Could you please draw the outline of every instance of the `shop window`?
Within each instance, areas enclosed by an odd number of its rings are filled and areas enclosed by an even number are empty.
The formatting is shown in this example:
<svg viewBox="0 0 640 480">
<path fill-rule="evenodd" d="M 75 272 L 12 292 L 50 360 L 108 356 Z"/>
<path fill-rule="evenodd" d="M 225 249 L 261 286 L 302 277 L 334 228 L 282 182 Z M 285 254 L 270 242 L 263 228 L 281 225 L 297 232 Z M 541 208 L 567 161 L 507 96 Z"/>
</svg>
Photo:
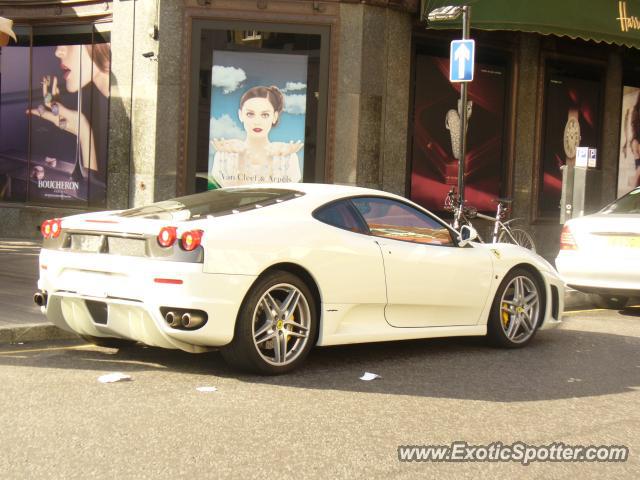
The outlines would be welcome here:
<svg viewBox="0 0 640 480">
<path fill-rule="evenodd" d="M 587 147 L 600 153 L 601 137 L 601 104 L 603 83 L 601 70 L 594 66 L 568 62 L 553 59 L 546 62 L 545 93 L 543 116 L 542 139 L 538 189 L 537 218 L 557 221 L 560 215 L 560 202 L 562 190 L 562 168 L 566 165 L 575 166 L 578 147 Z M 597 166 L 597 160 L 593 163 Z"/>
<path fill-rule="evenodd" d="M 197 126 L 194 132 L 189 131 L 189 167 L 194 183 L 188 188 L 196 192 L 228 186 L 261 183 L 281 183 L 322 180 L 326 115 L 328 59 L 328 30 L 318 27 L 279 26 L 242 23 L 238 24 L 194 21 L 193 38 L 199 40 L 194 56 L 193 72 L 197 72 L 197 98 L 191 97 L 191 117 Z"/>
<path fill-rule="evenodd" d="M 459 110 L 460 84 L 449 82 L 449 63 L 448 50 L 434 46 L 426 47 L 417 45 L 414 63 L 414 104 L 410 196 L 412 200 L 433 211 L 442 211 L 446 195 L 450 188 L 457 187 L 461 139 Z M 482 212 L 495 210 L 493 199 L 509 193 L 508 170 L 508 97 L 511 83 L 509 55 L 505 52 L 485 52 L 481 54 L 476 62 L 473 82 L 468 83 L 467 125 L 467 145 L 465 159 L 465 200 Z"/>
<path fill-rule="evenodd" d="M 45 204 L 62 204 L 72 206 L 100 206 L 105 205 L 111 56 L 109 32 L 99 31 L 92 25 L 77 26 L 20 28 L 18 45 L 2 48 L 0 61 L 0 200 Z"/>
</svg>

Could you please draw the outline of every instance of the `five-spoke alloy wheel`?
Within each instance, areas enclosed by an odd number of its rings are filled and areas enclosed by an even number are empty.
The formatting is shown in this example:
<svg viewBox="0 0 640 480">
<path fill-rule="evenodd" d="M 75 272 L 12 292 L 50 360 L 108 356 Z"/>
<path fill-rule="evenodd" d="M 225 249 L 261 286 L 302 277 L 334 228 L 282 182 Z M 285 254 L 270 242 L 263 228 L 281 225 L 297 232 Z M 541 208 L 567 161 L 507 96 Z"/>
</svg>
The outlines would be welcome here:
<svg viewBox="0 0 640 480">
<path fill-rule="evenodd" d="M 234 339 L 231 344 L 222 349 L 222 354 L 229 363 L 236 367 L 257 373 L 270 374 L 284 373 L 293 369 L 305 358 L 314 343 L 317 326 L 317 317 L 315 299 L 305 282 L 295 275 L 282 271 L 273 271 L 258 279 L 244 301 L 239 314 Z"/>
<path fill-rule="evenodd" d="M 539 281 L 526 269 L 514 269 L 504 278 L 496 293 L 487 327 L 487 336 L 493 344 L 503 347 L 512 348 L 524 346 L 532 339 L 544 314 L 544 293 Z"/>
</svg>

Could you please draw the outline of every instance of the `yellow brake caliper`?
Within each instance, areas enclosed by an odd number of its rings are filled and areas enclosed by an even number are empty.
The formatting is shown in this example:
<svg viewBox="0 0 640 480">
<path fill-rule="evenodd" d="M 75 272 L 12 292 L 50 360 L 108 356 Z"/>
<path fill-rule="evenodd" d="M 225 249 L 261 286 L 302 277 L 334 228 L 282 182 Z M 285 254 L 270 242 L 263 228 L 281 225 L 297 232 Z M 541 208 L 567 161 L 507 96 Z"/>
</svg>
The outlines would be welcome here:
<svg viewBox="0 0 640 480">
<path fill-rule="evenodd" d="M 504 328 L 508 327 L 510 316 L 508 312 L 508 304 L 503 302 L 502 307 L 502 321 Z"/>
<path fill-rule="evenodd" d="M 287 324 L 285 327 L 286 330 L 291 331 L 292 331 L 293 327 L 291 324 Z M 295 322 L 295 317 L 292 313 L 291 318 L 291 322 Z M 287 338 L 287 342 L 288 344 L 289 340 L 293 337 L 288 335 Z"/>
</svg>

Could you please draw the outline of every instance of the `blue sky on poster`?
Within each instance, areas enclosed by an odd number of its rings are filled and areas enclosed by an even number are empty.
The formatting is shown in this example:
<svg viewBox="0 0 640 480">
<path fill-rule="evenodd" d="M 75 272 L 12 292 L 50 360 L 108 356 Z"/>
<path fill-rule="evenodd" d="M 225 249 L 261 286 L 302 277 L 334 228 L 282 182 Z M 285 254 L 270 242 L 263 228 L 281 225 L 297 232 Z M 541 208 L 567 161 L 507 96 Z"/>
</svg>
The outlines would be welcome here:
<svg viewBox="0 0 640 480">
<path fill-rule="evenodd" d="M 234 138 L 244 140 L 246 135 L 243 126 L 238 117 L 240 99 L 244 92 L 255 86 L 277 86 L 285 97 L 285 108 L 278 125 L 271 130 L 269 137 L 272 142 L 304 142 L 306 105 L 307 55 L 265 53 L 214 51 L 213 57 L 210 129 L 210 139 L 217 138 L 229 139 Z M 298 155 L 302 165 L 303 150 L 299 150 Z M 210 159 L 214 153 L 213 148 L 210 144 Z"/>
</svg>

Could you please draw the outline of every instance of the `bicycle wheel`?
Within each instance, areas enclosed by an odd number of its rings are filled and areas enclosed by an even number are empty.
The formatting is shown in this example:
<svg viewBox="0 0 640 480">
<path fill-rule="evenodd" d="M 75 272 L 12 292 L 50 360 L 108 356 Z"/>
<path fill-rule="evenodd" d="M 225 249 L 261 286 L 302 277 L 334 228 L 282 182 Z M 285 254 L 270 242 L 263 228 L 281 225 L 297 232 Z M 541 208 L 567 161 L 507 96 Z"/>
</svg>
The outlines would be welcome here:
<svg viewBox="0 0 640 480">
<path fill-rule="evenodd" d="M 498 238 L 498 243 L 509 243 L 518 245 L 528 249 L 534 252 L 536 251 L 535 244 L 530 234 L 524 230 L 518 228 L 514 228 L 508 230 L 502 229 Z"/>
</svg>

